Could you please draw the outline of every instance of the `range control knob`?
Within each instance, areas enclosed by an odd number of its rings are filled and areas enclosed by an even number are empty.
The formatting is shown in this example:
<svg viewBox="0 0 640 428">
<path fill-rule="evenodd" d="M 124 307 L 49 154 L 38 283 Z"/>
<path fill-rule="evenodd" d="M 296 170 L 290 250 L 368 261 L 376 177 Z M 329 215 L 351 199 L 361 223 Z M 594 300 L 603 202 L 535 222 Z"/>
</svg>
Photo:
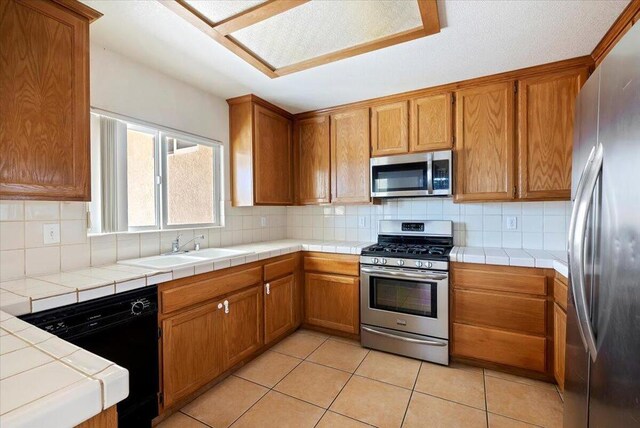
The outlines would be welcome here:
<svg viewBox="0 0 640 428">
<path fill-rule="evenodd" d="M 383 258 L 382 260 L 382 264 L 384 265 L 387 264 L 387 259 Z"/>
<path fill-rule="evenodd" d="M 432 262 L 427 262 L 426 267 L 430 268 L 434 265 L 433 264 Z"/>
<path fill-rule="evenodd" d="M 422 267 L 423 265 L 422 261 L 416 261 L 415 263 L 416 267 Z"/>
<path fill-rule="evenodd" d="M 398 260 L 397 263 L 398 265 L 403 266 L 404 264 L 404 260 Z"/>
<path fill-rule="evenodd" d="M 378 264 L 379 263 L 379 259 L 377 258 L 373 258 L 372 261 L 374 264 Z"/>
<path fill-rule="evenodd" d="M 140 315 L 142 312 L 144 308 L 144 304 L 141 300 L 137 300 L 137 301 L 131 303 L 131 314 L 134 315 Z"/>
</svg>

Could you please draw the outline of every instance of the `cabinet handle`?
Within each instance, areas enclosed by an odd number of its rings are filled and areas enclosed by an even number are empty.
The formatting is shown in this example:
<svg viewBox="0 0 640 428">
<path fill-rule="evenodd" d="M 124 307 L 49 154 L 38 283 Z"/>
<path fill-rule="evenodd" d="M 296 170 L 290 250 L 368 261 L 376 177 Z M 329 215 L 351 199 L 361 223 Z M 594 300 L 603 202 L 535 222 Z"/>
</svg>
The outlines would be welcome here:
<svg viewBox="0 0 640 428">
<path fill-rule="evenodd" d="M 226 300 L 223 302 L 225 314 L 228 314 L 229 312 L 229 304 L 228 300 Z"/>
<path fill-rule="evenodd" d="M 217 307 L 219 308 L 217 309 L 222 309 L 223 308 L 223 304 L 221 303 L 219 303 Z"/>
<path fill-rule="evenodd" d="M 270 283 L 266 283 L 266 294 L 269 295 L 270 293 Z"/>
</svg>

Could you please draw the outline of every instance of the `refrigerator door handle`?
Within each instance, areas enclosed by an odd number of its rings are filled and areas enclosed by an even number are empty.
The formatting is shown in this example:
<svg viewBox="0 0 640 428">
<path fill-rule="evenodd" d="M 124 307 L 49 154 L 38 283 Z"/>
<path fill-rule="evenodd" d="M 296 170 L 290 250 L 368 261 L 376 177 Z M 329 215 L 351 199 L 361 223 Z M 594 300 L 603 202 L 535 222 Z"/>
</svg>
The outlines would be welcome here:
<svg viewBox="0 0 640 428">
<path fill-rule="evenodd" d="M 568 245 L 569 269 L 571 276 L 571 284 L 581 338 L 593 361 L 597 358 L 597 348 L 595 335 L 589 317 L 589 311 L 587 307 L 585 281 L 585 267 L 583 258 L 585 250 L 585 237 L 589 213 L 592 206 L 593 194 L 602 169 L 603 155 L 602 143 L 598 143 L 592 150 L 577 188 L 575 200 L 570 223 Z"/>
</svg>

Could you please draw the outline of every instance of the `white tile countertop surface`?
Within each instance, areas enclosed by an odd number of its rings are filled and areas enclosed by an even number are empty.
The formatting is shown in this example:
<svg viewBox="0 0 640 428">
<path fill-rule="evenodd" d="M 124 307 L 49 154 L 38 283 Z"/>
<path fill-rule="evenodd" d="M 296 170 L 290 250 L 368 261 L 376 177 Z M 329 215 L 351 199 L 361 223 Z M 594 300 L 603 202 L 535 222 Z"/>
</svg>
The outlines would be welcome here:
<svg viewBox="0 0 640 428">
<path fill-rule="evenodd" d="M 126 398 L 129 391 L 129 374 L 127 370 L 65 341 L 0 310 L 0 424 L 3 428 L 32 427 L 72 427 L 90 418 Z"/>
<path fill-rule="evenodd" d="M 110 295 L 179 278 L 265 259 L 302 250 L 350 254 L 359 254 L 370 242 L 336 242 L 283 240 L 235 246 L 230 248 L 251 252 L 249 254 L 214 262 L 205 260 L 191 267 L 167 271 L 148 269 L 120 264 L 110 265 L 0 282 L 0 426 L 4 428 L 45 426 L 53 428 L 75 426 L 127 397 L 129 379 L 127 370 L 14 317 Z"/>
<path fill-rule="evenodd" d="M 0 283 L 0 309 L 15 316 L 36 312 L 85 301 L 193 275 L 244 264 L 302 250 L 349 254 L 359 254 L 362 248 L 372 244 L 368 242 L 281 240 L 233 246 L 228 249 L 242 250 L 251 253 L 215 261 L 205 259 L 191 266 L 169 270 L 143 268 L 121 264 L 116 264 L 13 280 Z M 188 253 L 197 256 L 197 252 Z"/>
<path fill-rule="evenodd" d="M 455 246 L 450 253 L 450 261 L 457 262 L 527 267 L 552 268 L 564 276 L 568 277 L 567 254 L 565 251 L 556 251 L 533 249 L 490 248 L 477 247 L 461 247 Z"/>
</svg>

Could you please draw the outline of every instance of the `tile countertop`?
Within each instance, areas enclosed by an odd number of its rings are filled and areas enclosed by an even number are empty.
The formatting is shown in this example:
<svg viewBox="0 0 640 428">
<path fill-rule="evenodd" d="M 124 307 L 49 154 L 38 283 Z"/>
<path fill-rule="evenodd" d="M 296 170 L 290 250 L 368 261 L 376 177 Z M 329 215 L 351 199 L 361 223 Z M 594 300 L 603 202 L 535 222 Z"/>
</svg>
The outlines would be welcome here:
<svg viewBox="0 0 640 428">
<path fill-rule="evenodd" d="M 568 277 L 567 255 L 566 251 L 559 251 L 532 249 L 524 249 L 469 247 L 454 247 L 450 254 L 450 261 L 457 262 L 500 265 L 530 267 L 547 268 L 552 268 L 562 275 Z"/>
<path fill-rule="evenodd" d="M 92 417 L 126 398 L 129 391 L 129 374 L 127 370 L 65 341 L 0 310 L 0 426 L 7 428 L 45 426 L 50 427 L 72 427 Z"/>
<path fill-rule="evenodd" d="M 77 425 L 126 398 L 129 391 L 129 375 L 127 370 L 14 317 L 110 295 L 179 278 L 265 259 L 302 250 L 349 254 L 358 254 L 369 242 L 335 242 L 283 240 L 235 246 L 230 248 L 251 252 L 249 254 L 214 262 L 206 260 L 194 266 L 172 270 L 156 270 L 118 264 L 0 282 L 0 425 L 4 428 L 43 426 L 52 427 L 69 427 Z"/>
</svg>

